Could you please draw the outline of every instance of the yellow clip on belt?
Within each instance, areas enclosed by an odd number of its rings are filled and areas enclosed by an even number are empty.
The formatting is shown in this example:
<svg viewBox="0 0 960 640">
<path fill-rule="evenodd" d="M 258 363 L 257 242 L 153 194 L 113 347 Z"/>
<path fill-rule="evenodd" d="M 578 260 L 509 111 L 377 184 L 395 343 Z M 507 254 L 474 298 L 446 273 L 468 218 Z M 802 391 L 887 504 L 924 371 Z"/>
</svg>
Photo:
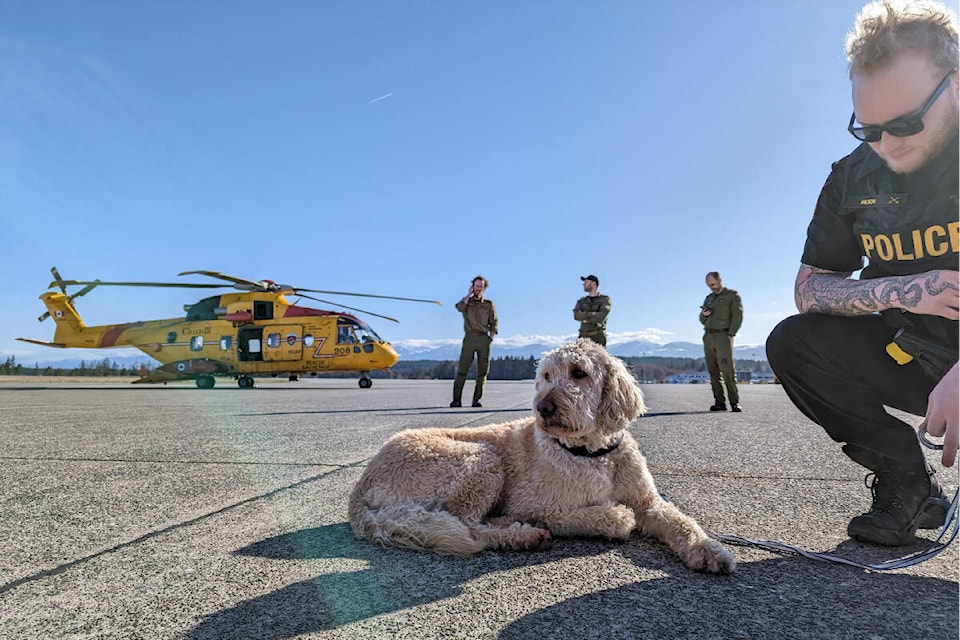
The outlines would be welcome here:
<svg viewBox="0 0 960 640">
<path fill-rule="evenodd" d="M 887 354 L 896 361 L 898 365 L 904 365 L 910 362 L 914 359 L 911 355 L 902 350 L 895 342 L 891 342 L 886 347 Z"/>
</svg>

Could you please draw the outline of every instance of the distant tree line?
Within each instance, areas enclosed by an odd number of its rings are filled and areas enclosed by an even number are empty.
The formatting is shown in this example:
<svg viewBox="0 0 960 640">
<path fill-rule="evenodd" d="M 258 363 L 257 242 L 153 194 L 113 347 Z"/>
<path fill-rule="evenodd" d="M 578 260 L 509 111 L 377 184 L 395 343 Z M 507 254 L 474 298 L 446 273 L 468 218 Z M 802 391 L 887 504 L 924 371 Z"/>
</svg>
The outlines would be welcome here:
<svg viewBox="0 0 960 640">
<path fill-rule="evenodd" d="M 650 356 L 641 357 L 624 357 L 623 360 L 639 380 L 651 382 L 663 382 L 669 376 L 684 372 L 706 372 L 706 364 L 704 358 L 681 358 Z M 457 361 L 414 360 L 416 361 L 400 361 L 387 372 L 371 372 L 370 376 L 409 379 L 451 380 L 456 377 Z M 537 360 L 533 357 L 509 356 L 491 359 L 488 380 L 517 380 L 532 379 L 535 375 Z M 737 359 L 734 364 L 738 372 L 750 372 L 755 374 L 772 373 L 769 364 L 763 360 Z M 476 363 L 471 366 L 469 377 L 475 377 Z"/>
<path fill-rule="evenodd" d="M 76 368 L 64 368 L 36 364 L 29 366 L 16 362 L 15 356 L 9 356 L 0 366 L 0 375 L 47 376 L 91 376 L 104 377 L 117 376 L 138 377 L 155 368 L 138 365 L 123 366 L 107 358 L 94 362 L 81 361 Z M 704 358 L 691 358 L 644 356 L 621 358 L 637 378 L 645 382 L 663 382 L 669 376 L 684 372 L 703 372 L 707 370 Z M 452 380 L 456 376 L 457 362 L 452 360 L 412 360 L 399 362 L 388 371 L 369 372 L 371 377 L 409 379 Z M 537 361 L 535 357 L 508 356 L 491 359 L 489 380 L 526 380 L 535 377 Z M 763 360 L 739 359 L 734 362 L 738 372 L 750 372 L 755 374 L 772 373 L 769 364 Z M 319 374 L 330 377 L 355 377 L 357 373 Z M 475 377 L 476 365 L 474 361 L 468 376 Z"/>
<path fill-rule="evenodd" d="M 58 367 L 36 363 L 32 366 L 22 364 L 16 361 L 15 356 L 9 356 L 0 366 L 0 375 L 45 376 L 78 376 L 115 377 L 132 376 L 139 377 L 142 373 L 140 365 L 123 366 L 107 358 L 97 361 L 88 362 L 81 360 L 80 364 L 73 368 Z M 151 371 L 154 367 L 145 367 L 144 371 Z"/>
</svg>

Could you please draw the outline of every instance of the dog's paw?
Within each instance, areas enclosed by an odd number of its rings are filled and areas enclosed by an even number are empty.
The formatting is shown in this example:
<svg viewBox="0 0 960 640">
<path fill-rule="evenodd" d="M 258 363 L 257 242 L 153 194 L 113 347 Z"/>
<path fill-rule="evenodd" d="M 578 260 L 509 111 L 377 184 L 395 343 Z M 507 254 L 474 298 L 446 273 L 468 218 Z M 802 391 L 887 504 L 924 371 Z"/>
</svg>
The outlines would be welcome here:
<svg viewBox="0 0 960 640">
<path fill-rule="evenodd" d="M 687 550 L 682 559 L 687 566 L 694 570 L 720 574 L 730 574 L 736 570 L 736 562 L 734 556 L 719 542 L 710 538 L 706 538 Z"/>
<path fill-rule="evenodd" d="M 608 537 L 621 540 L 627 540 L 636 526 L 636 519 L 634 511 L 627 506 L 618 504 L 610 508 L 607 513 L 610 530 Z"/>
<path fill-rule="evenodd" d="M 524 524 L 521 528 L 517 540 L 518 548 L 522 550 L 544 550 L 548 549 L 552 546 L 553 538 L 549 530 Z"/>
</svg>

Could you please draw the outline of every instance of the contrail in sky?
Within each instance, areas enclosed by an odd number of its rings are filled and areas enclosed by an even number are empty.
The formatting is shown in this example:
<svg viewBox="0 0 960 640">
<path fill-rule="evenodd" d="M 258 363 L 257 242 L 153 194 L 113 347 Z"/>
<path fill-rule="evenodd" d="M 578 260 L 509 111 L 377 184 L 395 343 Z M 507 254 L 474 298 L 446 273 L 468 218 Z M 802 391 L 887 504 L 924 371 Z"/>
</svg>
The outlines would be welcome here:
<svg viewBox="0 0 960 640">
<path fill-rule="evenodd" d="M 366 103 L 365 106 L 381 101 L 393 96 L 395 94 L 392 92 L 390 92 L 386 94 L 371 100 Z"/>
</svg>

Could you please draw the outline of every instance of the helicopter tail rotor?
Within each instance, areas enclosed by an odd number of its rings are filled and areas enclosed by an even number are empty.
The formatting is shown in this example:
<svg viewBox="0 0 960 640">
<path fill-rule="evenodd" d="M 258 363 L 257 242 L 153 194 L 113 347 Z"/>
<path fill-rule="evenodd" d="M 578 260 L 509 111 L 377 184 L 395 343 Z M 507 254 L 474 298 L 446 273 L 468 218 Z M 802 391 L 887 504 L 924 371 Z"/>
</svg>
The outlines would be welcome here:
<svg viewBox="0 0 960 640">
<path fill-rule="evenodd" d="M 68 296 L 66 302 L 72 305 L 74 300 L 85 295 L 94 289 L 101 281 L 95 280 L 76 293 Z M 51 286 L 58 285 L 63 294 L 67 294 L 65 282 L 55 266 L 51 268 L 51 272 L 55 279 Z M 38 317 L 38 321 L 42 322 L 51 316 L 49 309 Z"/>
<path fill-rule="evenodd" d="M 52 266 L 50 270 L 54 278 L 54 283 L 60 283 L 63 280 L 56 266 Z M 67 293 L 65 285 L 59 284 L 59 288 L 61 289 L 62 293 L 66 294 Z M 50 286 L 54 286 L 52 282 Z"/>
</svg>

